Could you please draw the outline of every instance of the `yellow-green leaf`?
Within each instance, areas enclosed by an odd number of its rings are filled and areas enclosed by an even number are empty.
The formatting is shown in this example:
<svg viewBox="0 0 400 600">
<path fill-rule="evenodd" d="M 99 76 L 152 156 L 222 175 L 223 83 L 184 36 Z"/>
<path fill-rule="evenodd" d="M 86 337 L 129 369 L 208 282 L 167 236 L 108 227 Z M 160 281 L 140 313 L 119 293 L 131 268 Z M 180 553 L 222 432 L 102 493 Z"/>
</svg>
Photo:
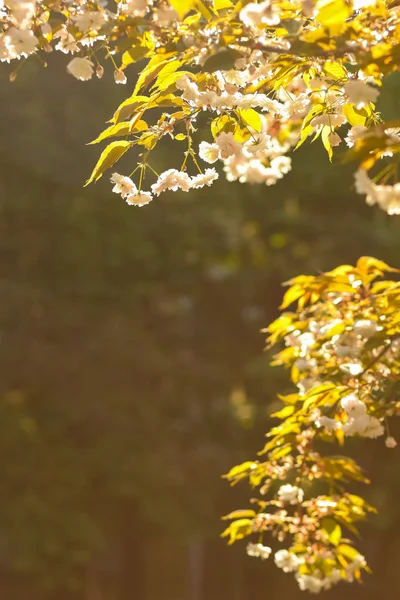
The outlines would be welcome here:
<svg viewBox="0 0 400 600">
<path fill-rule="evenodd" d="M 314 128 L 310 125 L 305 126 L 307 127 L 303 127 L 300 133 L 300 139 L 295 148 L 296 151 L 305 141 L 314 131 Z"/>
<path fill-rule="evenodd" d="M 346 21 L 351 13 L 351 7 L 343 0 L 318 0 L 316 5 L 317 11 L 316 20 L 329 30 L 331 35 L 335 36 L 340 34 L 346 27 Z"/>
<path fill-rule="evenodd" d="M 115 125 L 116 124 L 123 121 L 131 115 L 132 115 L 134 111 L 145 106 L 150 101 L 149 97 L 145 96 L 139 96 L 133 95 L 126 100 L 120 105 L 115 113 L 114 113 L 112 121 Z"/>
<path fill-rule="evenodd" d="M 177 12 L 180 19 L 182 20 L 190 11 L 194 9 L 196 2 L 195 0 L 168 0 L 169 3 L 172 8 Z"/>
<path fill-rule="evenodd" d="M 362 271 L 366 271 L 368 272 L 375 271 L 380 274 L 386 271 L 391 272 L 399 272 L 399 270 L 395 268 L 391 267 L 384 262 L 380 260 L 376 259 L 372 257 L 364 257 L 366 256 L 360 258 L 357 262 L 357 268 Z"/>
<path fill-rule="evenodd" d="M 209 20 L 214 17 L 213 16 L 212 12 L 208 9 L 205 3 L 201 0 L 196 0 L 195 5 L 196 10 L 206 19 Z"/>
<path fill-rule="evenodd" d="M 337 552 L 343 556 L 351 561 L 352 561 L 357 557 L 359 556 L 359 552 L 353 547 L 346 544 L 339 544 L 337 548 Z"/>
<path fill-rule="evenodd" d="M 112 125 L 106 129 L 102 132 L 100 134 L 97 138 L 90 142 L 89 145 L 98 143 L 110 137 L 124 136 L 130 133 L 129 127 L 129 123 L 123 122 L 124 123 L 119 123 L 115 125 Z"/>
<path fill-rule="evenodd" d="M 322 128 L 321 137 L 324 146 L 328 153 L 329 159 L 331 161 L 332 161 L 333 151 L 332 152 L 332 147 L 329 140 L 329 137 L 332 131 L 332 130 L 330 126 L 325 126 Z"/>
<path fill-rule="evenodd" d="M 258 465 L 252 461 L 247 461 L 243 463 L 234 467 L 225 475 L 224 476 L 225 478 L 229 479 L 240 476 L 246 475 L 253 469 Z"/>
<path fill-rule="evenodd" d="M 326 74 L 335 79 L 340 79 L 347 78 L 347 72 L 345 68 L 339 63 L 338 62 L 326 61 L 323 68 Z"/>
<path fill-rule="evenodd" d="M 137 142 L 139 145 L 143 145 L 144 146 L 149 150 L 153 149 L 155 146 L 157 142 L 158 138 L 156 134 L 152 132 L 144 132 L 140 138 Z"/>
<path fill-rule="evenodd" d="M 221 518 L 224 520 L 243 518 L 252 518 L 256 516 L 256 512 L 254 510 L 248 509 L 244 509 L 242 510 L 238 510 L 234 511 L 223 517 Z"/>
<path fill-rule="evenodd" d="M 134 131 L 143 131 L 148 129 L 148 124 L 143 120 L 139 119 L 132 128 L 131 122 L 122 122 L 115 125 L 112 125 L 102 132 L 96 139 L 89 143 L 89 145 L 95 144 L 100 142 L 107 138 L 114 137 L 122 137 Z"/>
<path fill-rule="evenodd" d="M 294 285 L 287 290 L 284 295 L 283 300 L 279 308 L 284 309 L 291 305 L 294 302 L 304 295 L 305 289 L 299 285 Z"/>
<path fill-rule="evenodd" d="M 163 66 L 159 72 L 155 83 L 153 87 L 161 90 L 166 88 L 173 83 L 179 79 L 184 73 L 176 73 L 182 64 L 182 61 L 178 60 L 172 60 Z"/>
<path fill-rule="evenodd" d="M 279 411 L 270 415 L 274 418 L 284 419 L 290 416 L 294 413 L 295 409 L 295 405 L 288 405 L 284 407 Z"/>
<path fill-rule="evenodd" d="M 116 141 L 109 144 L 102 153 L 90 177 L 84 186 L 90 185 L 89 184 L 100 179 L 103 174 L 107 170 L 120 159 L 125 152 L 132 146 L 132 143 L 127 141 Z"/>
<path fill-rule="evenodd" d="M 344 104 L 343 111 L 344 115 L 350 124 L 351 126 L 362 125 L 364 126 L 368 115 L 367 115 L 365 110 L 361 109 L 355 109 L 354 104 Z"/>
<path fill-rule="evenodd" d="M 176 50 L 175 52 L 163 53 L 157 54 L 150 60 L 146 66 L 141 72 L 139 76 L 134 90 L 134 94 L 137 94 L 141 88 L 147 87 L 157 76 L 166 64 L 177 55 Z"/>
<path fill-rule="evenodd" d="M 164 95 L 156 94 L 150 98 L 148 106 L 146 108 L 150 109 L 151 108 L 168 107 L 177 106 L 181 107 L 184 103 L 181 97 L 170 94 Z"/>
<path fill-rule="evenodd" d="M 321 522 L 321 527 L 326 533 L 329 540 L 333 545 L 337 546 L 341 539 L 342 535 L 342 531 L 340 526 L 334 519 L 330 518 L 324 518 Z"/>
<path fill-rule="evenodd" d="M 143 58 L 149 53 L 149 49 L 141 44 L 136 44 L 129 49 L 124 52 L 122 56 L 122 61 L 121 68 L 124 69 L 131 64 L 134 63 Z"/>
<path fill-rule="evenodd" d="M 213 6 L 214 10 L 219 11 L 225 9 L 232 8 L 233 4 L 232 4 L 231 0 L 213 0 Z"/>
<path fill-rule="evenodd" d="M 235 130 L 236 122 L 233 118 L 227 115 L 221 115 L 212 121 L 211 126 L 211 132 L 215 140 L 221 132 L 232 132 Z"/>
<path fill-rule="evenodd" d="M 231 524 L 221 535 L 221 537 L 229 536 L 230 538 L 228 544 L 233 544 L 235 540 L 243 539 L 243 538 L 248 535 L 253 531 L 251 526 L 252 522 L 250 519 L 239 519 Z"/>
<path fill-rule="evenodd" d="M 262 127 L 262 123 L 260 115 L 253 109 L 239 109 L 237 112 L 240 118 L 246 125 L 250 127 L 254 130 L 259 133 Z"/>
</svg>

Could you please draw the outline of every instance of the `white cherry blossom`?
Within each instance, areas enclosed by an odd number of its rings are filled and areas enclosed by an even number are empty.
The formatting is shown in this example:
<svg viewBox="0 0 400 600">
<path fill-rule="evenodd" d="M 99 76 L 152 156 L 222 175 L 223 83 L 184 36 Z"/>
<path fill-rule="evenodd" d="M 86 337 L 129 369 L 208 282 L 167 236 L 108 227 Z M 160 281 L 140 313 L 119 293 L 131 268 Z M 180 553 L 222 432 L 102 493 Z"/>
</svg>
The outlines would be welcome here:
<svg viewBox="0 0 400 600">
<path fill-rule="evenodd" d="M 345 84 L 344 89 L 345 94 L 348 96 L 349 101 L 355 105 L 358 109 L 370 103 L 370 102 L 375 103 L 379 95 L 379 90 L 371 86 L 367 83 L 363 81 L 354 79 L 355 80 L 350 80 Z"/>
<path fill-rule="evenodd" d="M 214 181 L 218 178 L 218 173 L 214 168 L 206 169 L 205 174 L 200 174 L 196 176 L 191 178 L 191 186 L 193 189 L 200 188 L 207 186 L 211 186 Z"/>
<path fill-rule="evenodd" d="M 177 191 L 179 189 L 184 192 L 188 192 L 191 187 L 191 181 L 189 176 L 185 172 L 174 169 L 169 169 L 160 175 L 156 183 L 151 186 L 152 192 L 157 195 L 159 195 L 163 192 L 167 190 Z"/>
<path fill-rule="evenodd" d="M 152 200 L 153 198 L 151 194 L 152 193 L 140 191 L 141 192 L 137 191 L 135 192 L 130 194 L 126 196 L 126 200 L 127 204 L 137 206 L 143 206 L 149 204 Z"/>
<path fill-rule="evenodd" d="M 215 163 L 219 159 L 220 149 L 217 144 L 212 144 L 202 141 L 199 146 L 199 155 L 201 159 L 210 164 Z"/>
<path fill-rule="evenodd" d="M 122 175 L 118 173 L 114 173 L 111 177 L 111 182 L 115 184 L 112 191 L 119 194 L 124 198 L 130 195 L 137 193 L 137 189 L 134 183 L 131 178 Z"/>
<path fill-rule="evenodd" d="M 67 71 L 76 78 L 82 81 L 86 81 L 91 79 L 93 75 L 94 70 L 94 66 L 92 62 L 89 58 L 83 57 L 75 57 L 68 63 L 67 67 Z"/>
<path fill-rule="evenodd" d="M 232 132 L 227 132 L 229 133 L 221 132 L 217 137 L 215 141 L 216 145 L 219 147 L 220 153 L 221 158 L 225 159 L 233 155 L 238 156 L 241 152 L 242 147 L 240 143 L 235 140 Z"/>
</svg>

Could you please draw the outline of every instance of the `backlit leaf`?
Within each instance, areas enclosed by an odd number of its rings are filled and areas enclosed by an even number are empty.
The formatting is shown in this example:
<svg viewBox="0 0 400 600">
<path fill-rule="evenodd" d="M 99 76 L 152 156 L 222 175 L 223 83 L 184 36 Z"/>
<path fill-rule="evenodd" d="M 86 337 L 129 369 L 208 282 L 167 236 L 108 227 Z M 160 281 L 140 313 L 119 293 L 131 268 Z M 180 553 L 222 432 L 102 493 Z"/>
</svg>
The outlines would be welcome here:
<svg viewBox="0 0 400 600">
<path fill-rule="evenodd" d="M 246 125 L 250 127 L 254 130 L 259 133 L 262 127 L 262 122 L 259 113 L 253 109 L 240 109 L 237 111 L 240 118 Z"/>
<path fill-rule="evenodd" d="M 321 527 L 326 533 L 330 542 L 337 547 L 341 539 L 342 535 L 342 531 L 340 526 L 334 519 L 330 518 L 324 518 L 321 522 Z"/>
<path fill-rule="evenodd" d="M 346 21 L 351 13 L 351 7 L 343 0 L 318 0 L 316 4 L 317 13 L 316 20 L 329 30 L 331 35 L 339 35 L 346 27 Z"/>
<path fill-rule="evenodd" d="M 85 186 L 100 179 L 103 174 L 107 170 L 120 159 L 123 155 L 132 145 L 132 143 L 127 141 L 116 141 L 109 144 L 102 153 L 90 177 L 86 183 Z"/>
</svg>

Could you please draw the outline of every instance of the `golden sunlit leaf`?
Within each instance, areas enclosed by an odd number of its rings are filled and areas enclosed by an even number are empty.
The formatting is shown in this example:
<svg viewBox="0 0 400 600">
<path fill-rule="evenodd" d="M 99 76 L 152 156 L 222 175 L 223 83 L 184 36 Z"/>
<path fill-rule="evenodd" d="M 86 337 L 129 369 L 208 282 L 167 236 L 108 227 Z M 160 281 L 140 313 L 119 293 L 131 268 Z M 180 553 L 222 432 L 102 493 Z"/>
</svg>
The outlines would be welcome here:
<svg viewBox="0 0 400 600">
<path fill-rule="evenodd" d="M 351 7 L 343 0 L 317 0 L 316 7 L 317 11 L 316 20 L 329 30 L 331 35 L 336 36 L 343 32 L 346 27 L 346 21 L 351 13 Z"/>
<path fill-rule="evenodd" d="M 262 125 L 261 117 L 258 112 L 253 109 L 238 109 L 237 113 L 240 119 L 249 127 L 254 130 L 258 133 L 260 133 Z"/>
<path fill-rule="evenodd" d="M 105 171 L 115 164 L 132 145 L 132 143 L 127 141 L 117 141 L 109 144 L 102 153 L 90 177 L 84 186 L 90 185 L 89 184 L 96 181 L 101 178 Z"/>
</svg>

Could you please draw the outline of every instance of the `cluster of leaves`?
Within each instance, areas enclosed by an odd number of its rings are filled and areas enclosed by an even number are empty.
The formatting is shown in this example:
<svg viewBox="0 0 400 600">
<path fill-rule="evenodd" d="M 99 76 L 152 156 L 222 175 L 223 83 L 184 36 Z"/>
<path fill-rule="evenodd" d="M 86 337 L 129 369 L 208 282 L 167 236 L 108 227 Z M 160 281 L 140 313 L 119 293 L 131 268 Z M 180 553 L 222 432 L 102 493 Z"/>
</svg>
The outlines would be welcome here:
<svg viewBox="0 0 400 600">
<path fill-rule="evenodd" d="M 364 256 L 353 266 L 345 265 L 316 277 L 300 276 L 290 281 L 281 308 L 297 303 L 295 312 L 285 312 L 268 327 L 268 348 L 284 341 L 286 347 L 276 355 L 273 364 L 288 367 L 297 392 L 280 397 L 285 406 L 272 416 L 283 421 L 268 433 L 269 440 L 260 454 L 265 460 L 249 461 L 233 468 L 225 477 L 233 484 L 247 478 L 253 488 L 258 488 L 262 499 L 253 499 L 254 510 L 237 511 L 227 516 L 232 522 L 222 535 L 229 536 L 230 543 L 255 534 L 259 544 L 249 544 L 248 554 L 265 558 L 271 549 L 261 544 L 266 533 L 289 546 L 285 551 L 279 550 L 275 555 L 275 563 L 286 571 L 294 571 L 301 588 L 316 592 L 326 589 L 338 581 L 360 578 L 360 569 L 369 570 L 364 559 L 345 536 L 358 533 L 357 525 L 373 510 L 363 498 L 348 491 L 348 484 L 368 481 L 359 465 L 351 458 L 340 454 L 326 455 L 327 445 L 343 446 L 349 436 L 374 438 L 386 434 L 386 447 L 396 447 L 396 442 L 389 432 L 388 417 L 400 413 L 400 286 L 398 282 L 380 279 L 385 272 L 396 271 L 381 261 Z"/>
<path fill-rule="evenodd" d="M 212 167 L 203 174 L 198 157 L 211 164 L 221 159 L 228 179 L 272 185 L 290 169 L 290 159 L 283 156 L 306 141 L 320 138 L 331 160 L 334 148 L 342 142 L 342 126 L 350 126 L 346 140 L 352 151 L 346 154 L 368 170 L 380 159 L 389 156 L 390 162 L 378 176 L 384 184 L 391 178 L 396 179 L 396 156 L 400 147 L 396 121 L 384 123 L 375 106 L 384 77 L 398 69 L 400 19 L 397 3 L 383 0 L 310 0 L 249 2 L 245 0 L 125 0 L 121 2 L 34 0 L 18 3 L 8 0 L 1 14 L 0 60 L 10 60 L 56 49 L 68 54 L 81 53 L 68 63 L 68 71 L 78 79 L 87 80 L 95 73 L 103 75 L 103 61 L 113 62 L 116 83 L 127 83 L 126 70 L 134 63 L 140 63 L 140 72 L 132 93 L 116 110 L 109 125 L 93 143 L 116 137 L 103 151 L 88 181 L 95 182 L 130 149 L 137 147 L 131 176 L 136 173 L 137 180 L 114 178 L 115 188 L 130 204 L 143 205 L 165 190 L 188 189 L 211 184 L 219 175 Z M 183 161 L 159 176 L 150 162 L 151 153 L 166 136 L 185 146 L 182 150 Z M 368 203 L 377 203 L 392 215 L 400 211 L 399 190 L 394 186 L 377 191 L 372 183 L 358 186 L 358 192 L 367 194 Z M 145 178 L 152 179 L 155 175 L 158 179 L 149 192 L 142 192 Z M 189 178 L 187 172 L 190 161 L 199 175 Z M 201 132 L 200 152 L 194 146 Z"/>
</svg>

